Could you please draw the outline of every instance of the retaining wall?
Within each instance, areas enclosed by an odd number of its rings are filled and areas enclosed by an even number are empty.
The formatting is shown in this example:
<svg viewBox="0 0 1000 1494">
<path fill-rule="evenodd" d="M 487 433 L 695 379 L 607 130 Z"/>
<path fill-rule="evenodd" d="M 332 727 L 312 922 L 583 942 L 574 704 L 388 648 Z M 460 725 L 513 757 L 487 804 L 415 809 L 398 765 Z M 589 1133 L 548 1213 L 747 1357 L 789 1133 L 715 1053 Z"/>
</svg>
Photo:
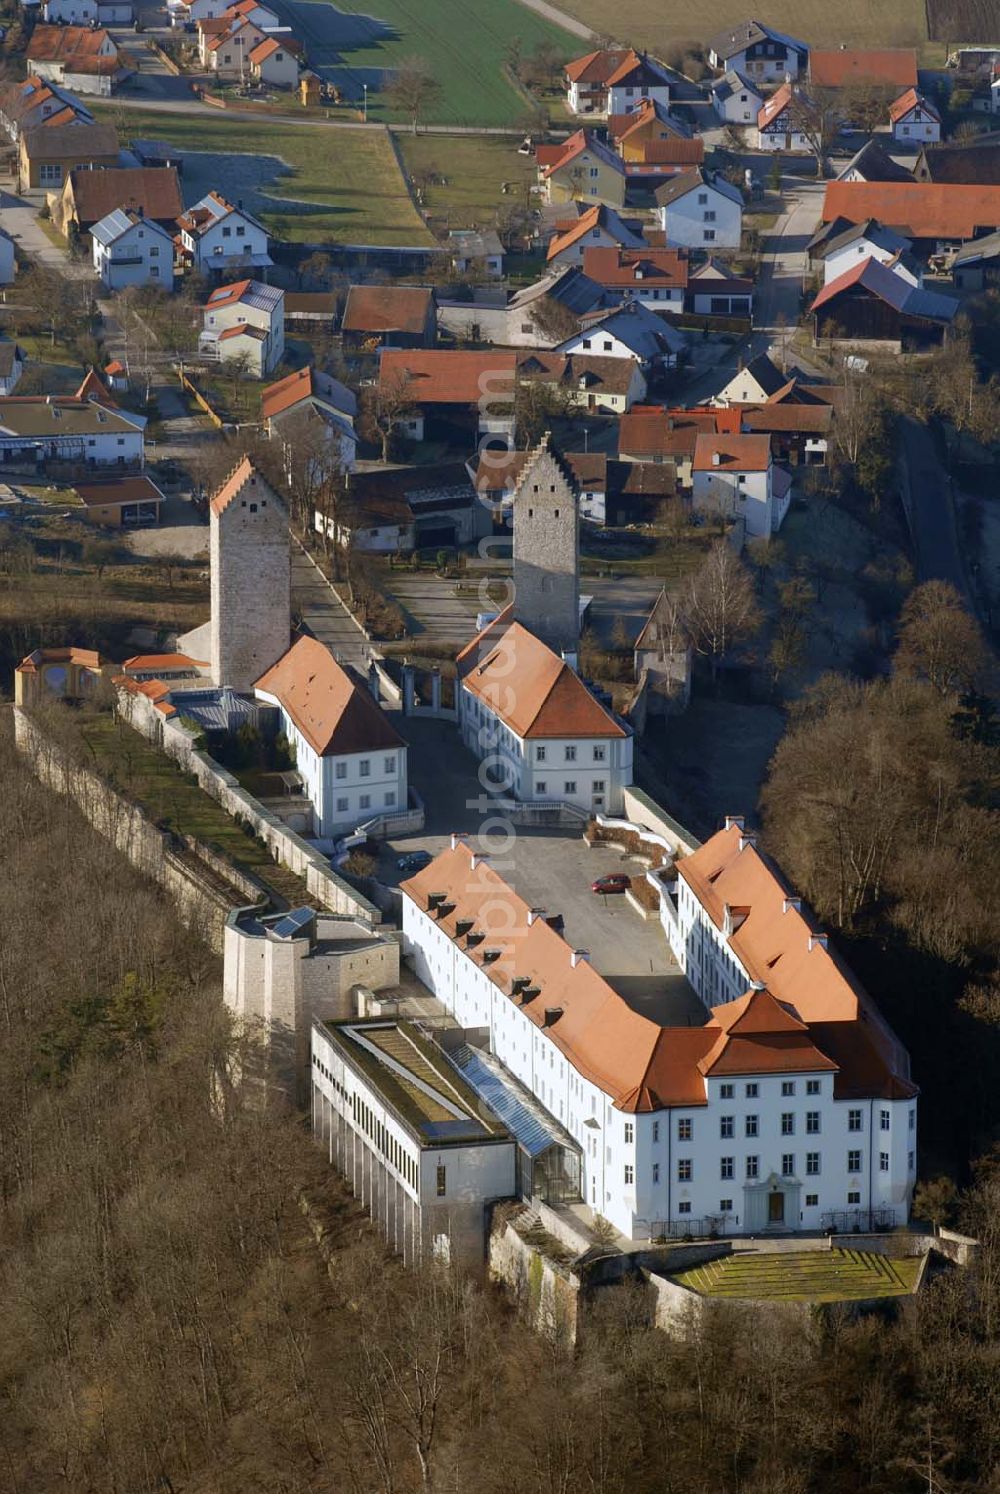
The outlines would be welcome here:
<svg viewBox="0 0 1000 1494">
<path fill-rule="evenodd" d="M 522 1237 L 509 1221 L 490 1232 L 488 1248 L 488 1264 L 491 1277 L 504 1283 L 512 1293 L 520 1313 L 535 1331 L 555 1341 L 572 1344 L 577 1341 L 580 1285 L 579 1278 L 566 1266 L 545 1254 L 539 1247 Z"/>
</svg>

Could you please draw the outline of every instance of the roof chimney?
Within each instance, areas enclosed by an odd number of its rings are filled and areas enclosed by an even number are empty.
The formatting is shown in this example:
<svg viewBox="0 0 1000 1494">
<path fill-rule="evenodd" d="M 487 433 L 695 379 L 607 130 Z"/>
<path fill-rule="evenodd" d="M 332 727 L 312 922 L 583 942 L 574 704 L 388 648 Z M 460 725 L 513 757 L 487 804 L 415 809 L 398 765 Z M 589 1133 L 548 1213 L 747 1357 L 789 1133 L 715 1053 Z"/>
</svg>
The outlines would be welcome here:
<svg viewBox="0 0 1000 1494">
<path fill-rule="evenodd" d="M 724 827 L 726 831 L 736 828 L 742 831 L 744 827 L 744 816 L 734 816 L 726 815 L 724 823 Z"/>
<path fill-rule="evenodd" d="M 828 944 L 828 938 L 825 933 L 809 934 L 808 946 L 810 953 L 816 945 L 826 950 Z"/>
<path fill-rule="evenodd" d="M 450 836 L 450 844 L 452 850 L 456 850 L 461 841 L 461 836 L 456 832 L 452 832 Z"/>
<path fill-rule="evenodd" d="M 739 850 L 742 852 L 745 848 L 755 846 L 756 842 L 756 836 L 748 832 L 740 835 L 739 842 Z"/>
<path fill-rule="evenodd" d="M 755 992 L 760 991 L 764 991 L 767 989 L 766 982 L 756 980 L 750 981 L 750 989 Z"/>
<path fill-rule="evenodd" d="M 712 452 L 712 465 L 717 468 L 721 463 L 721 455 L 718 451 Z"/>
<path fill-rule="evenodd" d="M 545 914 L 545 909 L 538 907 L 533 907 L 528 909 L 527 919 L 528 927 L 532 926 L 537 919 L 543 918 Z"/>
<path fill-rule="evenodd" d="M 580 949 L 576 949 L 571 952 L 571 967 L 575 968 L 581 963 L 590 961 L 590 955 L 588 951 Z"/>
<path fill-rule="evenodd" d="M 783 899 L 783 913 L 787 913 L 791 909 L 797 911 L 801 911 L 801 899 L 797 896 L 788 896 Z"/>
<path fill-rule="evenodd" d="M 488 860 L 488 854 L 478 851 L 473 851 L 471 857 L 471 868 L 474 870 L 482 863 Z"/>
</svg>

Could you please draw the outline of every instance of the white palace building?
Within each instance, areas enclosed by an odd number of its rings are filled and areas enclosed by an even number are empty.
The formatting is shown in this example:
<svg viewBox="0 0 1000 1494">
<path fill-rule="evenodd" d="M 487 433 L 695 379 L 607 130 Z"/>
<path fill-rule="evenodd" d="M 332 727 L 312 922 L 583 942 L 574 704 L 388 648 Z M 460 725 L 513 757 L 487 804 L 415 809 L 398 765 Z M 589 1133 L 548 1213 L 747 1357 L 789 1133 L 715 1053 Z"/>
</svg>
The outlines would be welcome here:
<svg viewBox="0 0 1000 1494">
<path fill-rule="evenodd" d="M 551 1117 L 551 1134 L 565 1139 L 562 1201 L 580 1200 L 633 1240 L 709 1230 L 732 1234 L 905 1224 L 915 1175 L 917 1093 L 904 1049 L 737 819 L 705 844 L 649 880 L 660 893 L 661 919 L 671 949 L 705 1010 L 701 1025 L 664 1026 L 635 1010 L 547 920 L 514 892 L 481 856 L 459 839 L 403 886 L 403 946 L 417 973 L 475 1044 L 486 1045 L 497 1069 L 512 1076 Z"/>
</svg>

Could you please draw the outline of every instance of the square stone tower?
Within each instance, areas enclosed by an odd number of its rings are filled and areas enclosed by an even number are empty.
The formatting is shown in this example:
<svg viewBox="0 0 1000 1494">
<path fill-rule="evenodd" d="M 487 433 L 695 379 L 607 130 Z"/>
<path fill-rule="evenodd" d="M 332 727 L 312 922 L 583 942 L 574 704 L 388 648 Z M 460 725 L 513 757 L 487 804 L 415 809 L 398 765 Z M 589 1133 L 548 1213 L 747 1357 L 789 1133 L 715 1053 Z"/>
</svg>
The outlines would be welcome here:
<svg viewBox="0 0 1000 1494">
<path fill-rule="evenodd" d="M 211 662 L 213 683 L 240 691 L 250 691 L 255 681 L 289 649 L 291 621 L 289 518 L 281 500 L 245 457 L 210 501 L 211 629 Z"/>
<path fill-rule="evenodd" d="M 513 617 L 557 653 L 575 655 L 579 644 L 579 497 L 576 485 L 546 433 L 529 457 L 516 486 L 513 501 Z"/>
</svg>

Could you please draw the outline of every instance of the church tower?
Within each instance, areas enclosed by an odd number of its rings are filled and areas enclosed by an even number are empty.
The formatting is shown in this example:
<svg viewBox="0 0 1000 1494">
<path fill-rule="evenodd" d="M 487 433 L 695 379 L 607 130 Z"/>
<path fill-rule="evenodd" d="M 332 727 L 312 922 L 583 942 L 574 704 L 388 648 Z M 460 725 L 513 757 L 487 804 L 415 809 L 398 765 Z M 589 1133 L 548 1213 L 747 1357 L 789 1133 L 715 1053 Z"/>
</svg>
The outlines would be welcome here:
<svg viewBox="0 0 1000 1494">
<path fill-rule="evenodd" d="M 290 548 L 287 510 L 272 489 L 245 456 L 210 501 L 211 661 L 213 684 L 244 692 L 251 690 L 255 681 L 289 649 L 291 621 Z"/>
<path fill-rule="evenodd" d="M 513 499 L 513 617 L 557 653 L 575 657 L 579 641 L 579 495 L 574 481 L 553 446 L 548 432 L 530 454 L 516 486 Z"/>
</svg>

